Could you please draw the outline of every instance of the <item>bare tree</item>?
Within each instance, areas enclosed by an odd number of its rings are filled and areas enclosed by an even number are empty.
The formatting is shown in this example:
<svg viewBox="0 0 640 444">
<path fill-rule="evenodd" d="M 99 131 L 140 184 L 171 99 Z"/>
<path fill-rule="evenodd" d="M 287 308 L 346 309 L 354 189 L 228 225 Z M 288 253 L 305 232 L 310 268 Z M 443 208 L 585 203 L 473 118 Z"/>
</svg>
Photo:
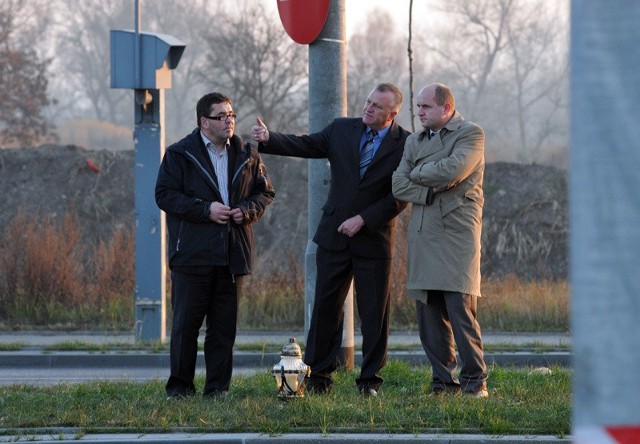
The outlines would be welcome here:
<svg viewBox="0 0 640 444">
<path fill-rule="evenodd" d="M 549 2 L 542 0 L 446 0 L 439 9 L 439 13 L 452 19 L 446 22 L 447 29 L 430 30 L 428 42 L 423 42 L 426 51 L 436 57 L 430 74 L 455 88 L 457 102 L 463 106 L 465 116 L 482 124 L 487 133 L 488 147 L 487 154 L 491 160 L 539 161 L 544 150 L 557 149 L 557 145 L 566 145 L 567 105 L 568 87 L 567 78 L 567 25 L 564 10 L 566 2 Z"/>
<path fill-rule="evenodd" d="M 117 2 L 58 0 L 62 12 L 56 29 L 59 56 L 58 61 L 58 70 L 63 73 L 59 86 L 64 101 L 58 107 L 61 112 L 73 116 L 81 115 L 86 118 L 107 121 L 117 125 L 130 127 L 133 123 L 134 100 L 130 89 L 110 89 L 109 55 L 110 31 L 118 29 L 134 30 L 135 24 L 133 2 Z M 176 137 L 195 125 L 195 103 L 208 86 L 203 84 L 195 68 L 204 49 L 204 37 L 212 23 L 216 22 L 218 4 L 203 0 L 195 0 L 187 2 L 177 2 L 166 0 L 145 0 L 138 3 L 141 25 L 140 31 L 172 35 L 185 44 L 186 48 L 178 66 L 172 73 L 172 88 L 165 91 L 166 107 L 165 129 Z"/>
<path fill-rule="evenodd" d="M 203 81 L 215 88 L 231 95 L 234 100 L 234 107 L 239 115 L 238 127 L 246 131 L 253 124 L 256 116 L 260 116 L 267 124 L 281 131 L 298 132 L 307 128 L 307 116 L 308 54 L 306 48 L 291 41 L 274 15 L 267 13 L 262 3 L 245 3 L 235 14 L 221 13 L 216 17 L 215 26 L 204 33 L 202 37 L 207 46 L 201 55 L 198 71 Z"/>
<path fill-rule="evenodd" d="M 392 18 L 390 14 L 375 8 L 367 17 L 363 31 L 352 35 L 349 41 L 348 50 L 348 116 L 360 115 L 366 98 L 373 88 L 380 82 L 390 82 L 398 85 L 402 84 L 406 75 L 407 62 L 404 56 L 404 40 L 398 33 Z"/>
<path fill-rule="evenodd" d="M 525 6 L 518 20 L 511 21 L 508 26 L 508 49 L 513 76 L 513 87 L 511 91 L 513 114 L 517 120 L 516 133 L 512 136 L 517 142 L 519 149 L 516 160 L 524 161 L 531 157 L 538 158 L 543 145 L 557 140 L 562 133 L 566 133 L 567 124 L 568 56 L 568 45 L 558 44 L 566 41 L 567 23 L 555 16 L 555 11 L 550 11 L 548 2 L 528 5 L 531 10 L 527 11 Z M 539 19 L 535 21 L 528 20 L 534 13 Z"/>
<path fill-rule="evenodd" d="M 36 35 L 35 29 L 38 25 L 38 19 L 30 19 L 33 11 L 28 4 L 14 0 L 4 0 L 0 5 L 0 57 L 3 61 L 0 66 L 0 144 L 29 146 L 55 134 L 44 114 L 46 107 L 53 103 L 48 94 L 48 72 L 50 60 L 42 57 L 34 48 Z"/>
<path fill-rule="evenodd" d="M 513 13 L 515 0 L 452 0 L 444 2 L 439 9 L 452 18 L 447 29 L 429 33 L 430 39 L 425 45 L 428 52 L 438 56 L 448 63 L 444 71 L 455 74 L 456 82 L 466 97 L 467 112 L 475 114 L 487 89 L 490 76 L 495 69 L 499 57 L 507 46 L 507 26 Z"/>
<path fill-rule="evenodd" d="M 195 125 L 195 103 L 200 96 L 216 88 L 233 96 L 236 109 L 247 122 L 258 114 L 281 129 L 297 130 L 306 128 L 307 78 L 307 50 L 289 40 L 276 17 L 262 5 L 249 2 L 237 4 L 228 12 L 225 4 L 199 0 L 183 3 L 166 0 L 146 0 L 140 2 L 142 31 L 169 34 L 184 42 L 186 47 L 178 67 L 172 73 L 172 88 L 166 91 L 166 127 L 170 141 Z M 133 97 L 130 90 L 110 89 L 109 58 L 109 32 L 114 29 L 134 29 L 133 2 L 114 2 L 58 0 L 59 14 L 56 28 L 57 68 L 62 74 L 57 83 L 62 99 L 57 108 L 58 114 L 106 121 L 123 126 L 131 126 L 133 121 Z"/>
<path fill-rule="evenodd" d="M 415 121 L 413 104 L 414 102 L 414 81 L 413 58 L 412 40 L 413 32 L 412 28 L 413 14 L 413 0 L 410 0 L 409 9 L 408 39 L 407 45 L 407 49 L 409 68 L 409 93 L 410 101 L 409 99 L 410 111 L 411 131 L 414 132 L 415 130 Z"/>
<path fill-rule="evenodd" d="M 110 29 L 133 29 L 135 24 L 133 10 L 133 2 L 117 2 L 58 0 L 58 11 L 61 11 L 56 24 L 57 46 L 56 68 L 61 74 L 55 83 L 60 93 L 60 112 L 67 110 L 70 115 L 81 115 L 85 118 L 104 120 L 121 125 L 131 125 L 133 118 L 133 98 L 124 90 L 110 88 L 109 55 Z"/>
</svg>

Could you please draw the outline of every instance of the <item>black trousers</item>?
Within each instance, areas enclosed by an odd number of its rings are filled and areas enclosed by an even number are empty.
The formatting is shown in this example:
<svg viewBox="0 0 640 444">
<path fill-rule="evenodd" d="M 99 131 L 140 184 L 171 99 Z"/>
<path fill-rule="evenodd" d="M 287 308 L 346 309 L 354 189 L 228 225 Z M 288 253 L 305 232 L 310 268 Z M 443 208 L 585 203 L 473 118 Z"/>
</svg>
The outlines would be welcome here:
<svg viewBox="0 0 640 444">
<path fill-rule="evenodd" d="M 208 274 L 190 274 L 172 271 L 171 275 L 172 283 L 171 299 L 173 311 L 170 350 L 170 376 L 166 385 L 166 391 L 169 396 L 181 395 L 185 396 L 195 392 L 194 382 L 197 354 L 199 331 L 206 316 L 206 330 L 204 348 L 206 371 L 206 379 L 203 395 L 214 395 L 229 390 L 233 366 L 232 352 L 236 336 L 239 280 L 230 274 L 228 267 L 216 267 Z"/>
<path fill-rule="evenodd" d="M 477 297 L 463 293 L 432 290 L 427 290 L 427 302 L 416 301 L 417 318 L 421 342 L 431 364 L 433 375 L 432 390 L 459 390 L 473 392 L 486 388 L 487 372 L 484 357 L 481 330 L 476 318 L 477 312 Z M 456 345 L 460 359 L 459 363 L 455 354 Z M 458 377 L 454 374 L 458 369 L 458 363 L 460 372 Z"/>
<path fill-rule="evenodd" d="M 389 277 L 391 264 L 390 258 L 369 258 L 352 255 L 348 250 L 337 252 L 318 247 L 316 257 L 317 273 L 314 305 L 306 345 L 304 362 L 311 367 L 311 375 L 308 382 L 309 386 L 321 385 L 331 389 L 333 381 L 331 375 L 337 366 L 337 359 L 341 348 L 344 316 L 343 306 L 353 277 L 358 312 L 361 320 L 362 346 L 363 359 L 360 376 L 355 380 L 358 388 L 379 388 L 383 381 L 378 372 L 386 364 L 389 329 L 390 293 Z"/>
</svg>

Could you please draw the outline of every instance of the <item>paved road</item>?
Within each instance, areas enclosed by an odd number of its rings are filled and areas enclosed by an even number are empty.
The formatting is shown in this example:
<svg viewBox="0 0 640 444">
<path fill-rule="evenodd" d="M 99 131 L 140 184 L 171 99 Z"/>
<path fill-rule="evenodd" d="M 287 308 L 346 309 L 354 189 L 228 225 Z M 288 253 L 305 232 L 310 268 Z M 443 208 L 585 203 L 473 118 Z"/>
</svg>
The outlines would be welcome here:
<svg viewBox="0 0 640 444">
<path fill-rule="evenodd" d="M 48 385 L 96 380 L 124 380 L 137 381 L 164 380 L 168 377 L 169 361 L 167 353 L 127 352 L 76 352 L 46 351 L 42 348 L 77 342 L 99 345 L 112 344 L 135 344 L 133 335 L 81 333 L 63 334 L 48 332 L 4 333 L 0 335 L 0 344 L 21 344 L 22 350 L 10 352 L 0 352 L 0 385 L 22 384 Z M 485 334 L 485 344 L 509 344 L 515 351 L 508 353 L 486 353 L 486 359 L 489 364 L 541 367 L 556 365 L 570 366 L 571 355 L 565 350 L 571 342 L 569 335 L 541 334 L 489 334 Z M 279 361 L 279 353 L 266 353 L 238 351 L 234 354 L 234 375 L 270 372 L 273 365 Z M 417 365 L 427 365 L 426 356 L 421 349 L 418 334 L 410 333 L 393 333 L 390 337 L 391 348 L 399 347 L 399 351 L 392 351 L 389 358 L 404 360 Z M 262 344 L 279 348 L 291 336 L 302 338 L 302 333 L 289 334 L 277 332 L 240 332 L 236 344 Z M 561 352 L 534 353 L 517 351 L 518 349 L 532 344 L 543 344 L 549 347 L 557 346 Z M 203 371 L 203 356 L 200 352 L 198 370 Z M 357 349 L 361 343 L 361 337 L 357 334 L 354 341 Z M 361 359 L 360 353 L 356 352 L 355 360 L 358 365 Z"/>
<path fill-rule="evenodd" d="M 97 368 L 77 367 L 18 367 L 14 366 L 6 367 L 0 365 L 0 386 L 5 386 L 17 384 L 35 385 L 39 386 L 48 385 L 55 385 L 63 383 L 79 383 L 93 381 L 121 381 L 146 382 L 157 380 L 164 383 L 169 375 L 169 366 L 158 367 L 152 366 L 134 367 L 122 366 Z M 265 368 L 253 367 L 234 368 L 234 375 L 255 374 L 259 372 L 269 371 Z M 201 366 L 198 373 L 205 374 Z"/>
<path fill-rule="evenodd" d="M 132 334 L 122 333 L 100 332 L 74 332 L 70 333 L 50 331 L 38 332 L 0 332 L 0 344 L 21 344 L 25 346 L 42 347 L 57 344 L 78 342 L 92 344 L 135 344 L 135 339 Z M 502 333 L 484 332 L 483 337 L 485 344 L 511 344 L 515 346 L 519 345 L 536 343 L 548 345 L 566 346 L 571 345 L 571 335 L 564 333 Z M 236 344 L 285 344 L 290 337 L 295 337 L 300 341 L 304 341 L 304 333 L 300 331 L 294 332 L 266 332 L 242 331 L 237 334 Z M 391 332 L 389 339 L 390 345 L 413 345 L 419 348 L 420 344 L 418 333 L 414 331 L 406 332 Z M 356 346 L 362 345 L 362 335 L 355 334 L 354 341 Z M 203 340 L 203 335 L 200 335 L 200 340 Z"/>
</svg>

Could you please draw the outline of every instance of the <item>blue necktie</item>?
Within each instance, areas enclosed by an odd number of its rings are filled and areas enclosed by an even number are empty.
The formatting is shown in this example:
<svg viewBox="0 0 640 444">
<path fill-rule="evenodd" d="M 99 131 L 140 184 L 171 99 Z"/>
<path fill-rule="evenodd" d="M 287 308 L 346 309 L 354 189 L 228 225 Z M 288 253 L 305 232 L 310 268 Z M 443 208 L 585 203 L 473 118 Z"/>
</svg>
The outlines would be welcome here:
<svg viewBox="0 0 640 444">
<path fill-rule="evenodd" d="M 374 139 L 378 133 L 376 130 L 370 130 L 368 134 L 367 139 L 361 151 L 360 158 L 359 167 L 360 173 L 360 177 L 362 177 L 372 160 L 374 153 Z"/>
</svg>

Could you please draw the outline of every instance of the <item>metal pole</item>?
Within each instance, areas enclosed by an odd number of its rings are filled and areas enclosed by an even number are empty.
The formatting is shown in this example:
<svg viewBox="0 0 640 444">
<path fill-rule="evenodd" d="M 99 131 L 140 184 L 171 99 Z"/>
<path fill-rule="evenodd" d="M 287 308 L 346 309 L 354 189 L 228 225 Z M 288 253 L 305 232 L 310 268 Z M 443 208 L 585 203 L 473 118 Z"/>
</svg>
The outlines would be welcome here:
<svg viewBox="0 0 640 444">
<path fill-rule="evenodd" d="M 573 0 L 571 8 L 571 168 L 570 195 L 572 320 L 574 368 L 573 397 L 573 425 L 576 442 L 607 442 L 592 440 L 614 426 L 638 428 L 640 424 L 636 383 L 640 375 L 640 305 L 639 301 L 640 285 L 637 275 L 640 268 L 640 200 L 638 193 L 640 189 L 640 121 L 638 77 L 640 70 L 640 3 L 627 1 L 615 7 L 607 0 Z"/>
<path fill-rule="evenodd" d="M 346 91 L 347 87 L 346 74 L 346 25 L 344 0 L 332 0 L 326 22 L 318 38 L 309 45 L 309 132 L 320 131 L 335 118 L 345 116 L 347 111 Z M 305 260 L 306 280 L 305 303 L 305 337 L 309 329 L 315 294 L 317 245 L 313 242 L 312 238 L 321 217 L 321 208 L 326 200 L 330 184 L 330 172 L 326 159 L 308 160 L 309 177 L 308 182 L 308 239 Z M 346 357 L 345 364 L 348 368 L 353 368 L 353 291 L 351 290 L 345 304 L 345 317 L 343 333 L 343 351 Z"/>
<path fill-rule="evenodd" d="M 134 55 L 135 59 L 134 64 L 134 85 L 140 85 L 141 81 L 141 65 L 142 61 L 141 56 L 141 44 L 140 40 L 141 24 L 141 8 L 139 2 L 139 0 L 135 0 L 134 13 L 135 22 L 134 24 L 135 28 L 134 51 Z"/>
<path fill-rule="evenodd" d="M 134 137 L 135 153 L 135 218 L 136 228 L 135 267 L 136 281 L 134 298 L 135 302 L 135 322 L 134 333 L 136 341 L 166 341 L 166 305 L 165 301 L 166 281 L 165 215 L 160 211 L 155 203 L 154 194 L 155 181 L 165 147 L 164 114 L 164 89 L 136 89 L 134 93 L 135 119 Z M 141 45 L 141 16 L 139 0 L 135 0 L 134 83 L 137 88 L 141 85 L 142 70 Z"/>
<path fill-rule="evenodd" d="M 164 121 L 164 89 L 153 89 L 145 91 L 150 101 L 145 104 L 136 103 L 136 114 L 134 134 L 135 152 L 135 192 L 136 260 L 135 313 L 136 322 L 134 332 L 137 341 L 166 341 L 166 305 L 164 296 L 166 291 L 166 278 L 165 217 L 155 204 L 154 195 L 155 182 L 165 146 Z"/>
</svg>

